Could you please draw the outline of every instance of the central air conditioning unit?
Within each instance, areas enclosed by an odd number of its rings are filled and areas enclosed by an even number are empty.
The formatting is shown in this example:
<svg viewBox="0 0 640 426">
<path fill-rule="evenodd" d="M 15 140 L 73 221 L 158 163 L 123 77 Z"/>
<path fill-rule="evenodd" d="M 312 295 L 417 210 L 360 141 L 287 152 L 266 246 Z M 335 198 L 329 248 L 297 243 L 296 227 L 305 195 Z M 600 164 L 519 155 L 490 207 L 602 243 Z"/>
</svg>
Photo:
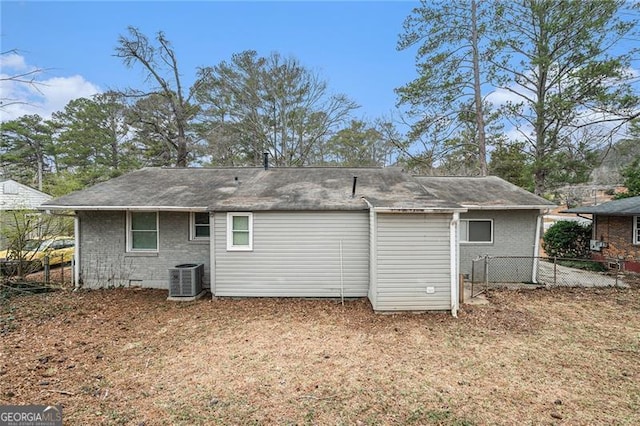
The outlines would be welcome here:
<svg viewBox="0 0 640 426">
<path fill-rule="evenodd" d="M 173 268 L 169 269 L 169 297 L 196 297 L 202 290 L 203 286 L 204 264 L 199 264 L 191 263 L 177 265 Z"/>
<path fill-rule="evenodd" d="M 605 248 L 609 245 L 605 242 L 600 240 L 590 240 L 590 250 L 593 251 L 601 251 L 603 247 L 604 248 Z"/>
</svg>

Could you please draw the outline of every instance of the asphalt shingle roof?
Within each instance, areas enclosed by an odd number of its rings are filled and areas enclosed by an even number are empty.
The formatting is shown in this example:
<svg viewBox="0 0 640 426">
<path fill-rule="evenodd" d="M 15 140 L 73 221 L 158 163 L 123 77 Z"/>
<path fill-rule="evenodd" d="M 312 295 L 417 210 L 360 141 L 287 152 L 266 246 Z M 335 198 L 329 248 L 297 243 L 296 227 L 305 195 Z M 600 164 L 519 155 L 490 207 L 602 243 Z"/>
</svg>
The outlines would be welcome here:
<svg viewBox="0 0 640 426">
<path fill-rule="evenodd" d="M 495 176 L 477 177 L 465 177 L 417 176 L 416 179 L 438 198 L 445 199 L 469 208 L 500 209 L 507 208 L 511 209 L 524 208 L 530 209 L 535 208 L 551 208 L 556 206 L 547 200 Z"/>
<path fill-rule="evenodd" d="M 144 168 L 83 190 L 53 200 L 42 205 L 43 209 L 59 209 L 63 208 L 76 210 L 148 208 L 161 209 L 205 209 L 222 211 L 265 210 L 368 210 L 367 202 L 376 207 L 407 209 L 462 209 L 458 204 L 436 196 L 398 168 L 310 168 L 217 168 Z M 353 177 L 357 177 L 356 194 L 352 198 Z"/>
<path fill-rule="evenodd" d="M 622 216 L 627 215 L 640 215 L 640 196 L 636 196 L 607 202 L 593 206 L 584 206 L 565 210 L 564 213 L 611 215 L 618 215 Z"/>
<path fill-rule="evenodd" d="M 413 177 L 398 168 L 365 168 L 310 167 L 306 168 L 175 168 L 144 168 L 42 204 L 42 209 L 97 210 L 155 209 L 237 211 L 294 210 L 367 210 L 371 204 L 374 208 L 408 210 L 463 210 L 467 207 L 492 209 L 519 208 L 535 209 L 552 207 L 553 204 L 497 177 Z M 357 177 L 355 196 L 351 197 L 354 178 Z"/>
</svg>

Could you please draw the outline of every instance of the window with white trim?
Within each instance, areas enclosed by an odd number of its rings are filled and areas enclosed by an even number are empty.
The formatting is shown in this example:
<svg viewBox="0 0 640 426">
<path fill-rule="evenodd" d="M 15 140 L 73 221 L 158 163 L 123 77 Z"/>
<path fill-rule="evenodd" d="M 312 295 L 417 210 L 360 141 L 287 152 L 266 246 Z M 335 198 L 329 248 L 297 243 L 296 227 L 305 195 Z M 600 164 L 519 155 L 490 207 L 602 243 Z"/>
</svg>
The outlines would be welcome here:
<svg viewBox="0 0 640 426">
<path fill-rule="evenodd" d="M 634 225 L 633 236 L 634 236 L 633 240 L 633 244 L 640 245 L 640 216 L 634 216 L 634 221 L 633 219 Z"/>
<path fill-rule="evenodd" d="M 460 235 L 459 239 L 461 243 L 493 243 L 493 221 L 489 219 L 462 219 L 460 222 Z"/>
<path fill-rule="evenodd" d="M 210 217 L 208 212 L 192 212 L 190 215 L 190 224 L 191 222 L 190 231 L 190 240 L 209 240 L 210 236 Z"/>
<path fill-rule="evenodd" d="M 158 212 L 150 212 L 127 212 L 127 251 L 145 251 L 158 252 Z"/>
<path fill-rule="evenodd" d="M 227 213 L 227 251 L 252 251 L 253 229 L 253 220 L 252 213 L 231 213 Z"/>
</svg>

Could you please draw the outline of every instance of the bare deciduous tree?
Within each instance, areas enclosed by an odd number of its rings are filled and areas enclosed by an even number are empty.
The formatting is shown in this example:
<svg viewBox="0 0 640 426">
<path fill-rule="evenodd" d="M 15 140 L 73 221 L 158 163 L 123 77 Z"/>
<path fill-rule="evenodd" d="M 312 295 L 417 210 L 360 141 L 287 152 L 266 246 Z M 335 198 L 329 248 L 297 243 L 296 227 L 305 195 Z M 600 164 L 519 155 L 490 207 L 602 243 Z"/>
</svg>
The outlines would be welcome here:
<svg viewBox="0 0 640 426">
<path fill-rule="evenodd" d="M 158 32 L 155 38 L 157 45 L 153 45 L 147 37 L 134 27 L 128 27 L 128 36 L 120 36 L 116 50 L 115 56 L 120 57 L 128 68 L 138 64 L 147 72 L 147 81 L 152 83 L 152 89 L 150 93 L 135 89 L 128 89 L 125 94 L 131 97 L 145 97 L 151 94 L 161 96 L 169 107 L 171 112 L 170 119 L 173 123 L 176 132 L 175 136 L 168 139 L 175 150 L 176 155 L 175 166 L 184 167 L 188 165 L 191 146 L 193 142 L 188 130 L 191 120 L 196 116 L 198 108 L 190 103 L 197 87 L 198 81 L 186 94 L 181 77 L 176 54 L 170 42 L 162 31 Z"/>
</svg>

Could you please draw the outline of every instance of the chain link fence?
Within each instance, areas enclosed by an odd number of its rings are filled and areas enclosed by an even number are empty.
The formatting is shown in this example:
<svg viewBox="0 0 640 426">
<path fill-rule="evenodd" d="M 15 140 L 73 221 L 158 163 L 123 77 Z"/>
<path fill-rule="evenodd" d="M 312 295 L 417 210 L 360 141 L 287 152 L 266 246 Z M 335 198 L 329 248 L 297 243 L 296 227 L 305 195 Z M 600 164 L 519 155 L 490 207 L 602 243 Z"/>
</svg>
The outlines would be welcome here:
<svg viewBox="0 0 640 426">
<path fill-rule="evenodd" d="M 27 278 L 41 282 L 47 285 L 51 284 L 51 270 L 57 267 L 57 280 L 59 284 L 65 284 L 65 281 L 69 282 L 73 277 L 73 258 L 69 264 L 64 254 L 56 256 L 45 256 L 41 258 L 26 258 L 17 260 L 13 259 L 5 260 L 0 262 L 0 282 L 15 280 L 20 280 L 24 281 Z"/>
<path fill-rule="evenodd" d="M 490 288 L 503 287 L 543 286 L 548 287 L 566 286 L 571 287 L 626 287 L 621 272 L 621 264 L 617 259 L 600 261 L 580 259 L 524 256 L 482 256 L 473 260 L 470 277 L 472 298 Z"/>
</svg>

